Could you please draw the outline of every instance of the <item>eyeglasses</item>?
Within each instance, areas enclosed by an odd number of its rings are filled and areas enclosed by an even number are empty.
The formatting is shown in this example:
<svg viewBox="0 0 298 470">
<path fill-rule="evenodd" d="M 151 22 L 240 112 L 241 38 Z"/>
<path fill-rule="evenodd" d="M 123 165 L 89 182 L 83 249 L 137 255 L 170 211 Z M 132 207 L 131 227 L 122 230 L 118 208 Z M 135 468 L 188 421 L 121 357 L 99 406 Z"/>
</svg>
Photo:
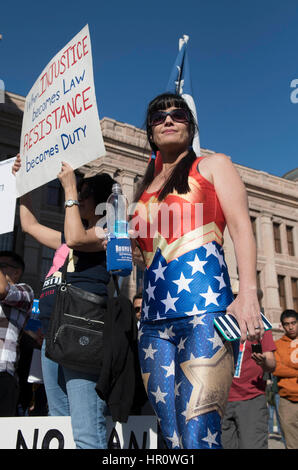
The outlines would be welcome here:
<svg viewBox="0 0 298 470">
<path fill-rule="evenodd" d="M 169 112 L 162 111 L 158 111 L 154 112 L 150 118 L 150 125 L 153 126 L 159 125 L 163 123 L 169 115 L 173 121 L 181 123 L 190 121 L 189 120 L 189 114 L 186 110 L 182 108 L 178 108 L 173 110 Z"/>
<path fill-rule="evenodd" d="M 141 307 L 139 305 L 138 307 L 134 307 L 135 313 L 139 313 L 141 311 Z"/>
</svg>

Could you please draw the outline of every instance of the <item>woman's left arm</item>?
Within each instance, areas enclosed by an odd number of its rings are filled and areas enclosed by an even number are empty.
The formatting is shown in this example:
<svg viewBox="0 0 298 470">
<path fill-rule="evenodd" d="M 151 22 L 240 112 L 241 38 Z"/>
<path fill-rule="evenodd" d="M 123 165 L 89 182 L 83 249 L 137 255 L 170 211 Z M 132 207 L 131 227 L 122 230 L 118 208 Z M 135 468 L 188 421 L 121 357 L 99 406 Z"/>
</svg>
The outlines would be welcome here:
<svg viewBox="0 0 298 470">
<path fill-rule="evenodd" d="M 81 218 L 79 208 L 76 204 L 65 208 L 64 233 L 65 241 L 68 247 L 76 250 L 89 252 L 105 250 L 106 246 L 105 231 L 101 228 L 96 226 L 86 229 L 83 224 Z M 62 167 L 58 177 L 63 187 L 65 195 L 65 201 L 70 200 L 78 200 L 78 195 L 75 175 L 71 166 L 67 162 L 62 162 Z"/>
<path fill-rule="evenodd" d="M 239 324 L 241 332 L 241 341 L 244 342 L 247 338 L 248 331 L 250 340 L 258 340 L 264 335 L 264 329 L 260 314 L 260 308 L 257 296 L 256 273 L 256 244 L 252 229 L 248 207 L 248 200 L 246 190 L 238 172 L 228 156 L 218 154 L 208 158 L 208 168 L 212 176 L 214 187 L 226 219 L 227 226 L 231 237 L 233 241 L 239 274 L 239 292 L 237 298 L 231 303 L 227 309 L 227 313 L 233 314 L 236 318 Z"/>
</svg>

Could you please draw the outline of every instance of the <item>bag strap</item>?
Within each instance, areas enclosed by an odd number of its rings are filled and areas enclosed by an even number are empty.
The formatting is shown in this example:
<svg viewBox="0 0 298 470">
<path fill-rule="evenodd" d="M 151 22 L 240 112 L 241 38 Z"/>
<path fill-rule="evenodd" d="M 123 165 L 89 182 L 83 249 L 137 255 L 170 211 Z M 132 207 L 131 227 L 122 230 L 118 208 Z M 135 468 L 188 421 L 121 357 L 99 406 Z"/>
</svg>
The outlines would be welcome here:
<svg viewBox="0 0 298 470">
<path fill-rule="evenodd" d="M 115 289 L 117 293 L 118 297 L 120 294 L 120 290 L 118 281 L 118 277 L 114 274 L 112 274 L 112 276 L 114 283 Z"/>
<path fill-rule="evenodd" d="M 66 276 L 68 264 L 69 263 L 70 253 L 69 253 L 65 260 L 62 270 L 62 273 L 61 282 L 64 283 L 66 282 Z M 114 274 L 112 274 L 112 276 L 116 292 L 118 297 L 120 294 L 120 289 L 118 281 L 118 276 Z"/>
<path fill-rule="evenodd" d="M 61 281 L 62 283 L 66 283 L 66 277 L 67 269 L 69 261 L 70 254 L 69 252 L 65 260 L 62 270 L 62 274 Z"/>
</svg>

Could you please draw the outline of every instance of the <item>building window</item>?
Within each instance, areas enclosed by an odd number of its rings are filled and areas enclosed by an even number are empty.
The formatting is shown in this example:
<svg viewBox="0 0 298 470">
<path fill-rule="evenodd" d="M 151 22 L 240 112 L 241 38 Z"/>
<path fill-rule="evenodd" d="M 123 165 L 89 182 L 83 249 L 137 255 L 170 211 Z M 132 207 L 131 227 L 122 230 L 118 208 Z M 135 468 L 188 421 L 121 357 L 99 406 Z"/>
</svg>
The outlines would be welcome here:
<svg viewBox="0 0 298 470">
<path fill-rule="evenodd" d="M 275 246 L 275 251 L 276 253 L 280 253 L 282 252 L 281 247 L 280 228 L 280 224 L 278 223 L 273 223 L 274 242 Z"/>
<path fill-rule="evenodd" d="M 142 292 L 143 288 L 143 277 L 144 273 L 137 265 L 136 270 L 136 291 L 138 292 Z"/>
<path fill-rule="evenodd" d="M 257 277 L 256 275 L 257 284 L 257 288 L 259 291 L 260 292 L 262 291 L 263 294 L 262 288 L 261 290 L 261 271 L 257 271 Z M 260 299 L 259 300 L 260 305 L 262 308 L 263 304 L 262 306 L 263 297 Z"/>
<path fill-rule="evenodd" d="M 256 217 L 250 217 L 251 222 L 252 226 L 253 233 L 256 241 L 257 241 L 257 237 L 256 224 Z"/>
<path fill-rule="evenodd" d="M 294 250 L 293 233 L 293 227 L 289 226 L 286 226 L 286 230 L 287 240 L 288 251 L 289 255 L 293 256 L 295 255 Z"/>
<path fill-rule="evenodd" d="M 291 278 L 292 291 L 293 303 L 293 307 L 296 312 L 298 312 L 298 279 L 296 278 Z"/>
<path fill-rule="evenodd" d="M 63 192 L 62 187 L 58 179 L 55 179 L 47 184 L 47 186 L 46 203 L 51 206 L 59 207 L 62 205 L 63 197 Z"/>
<path fill-rule="evenodd" d="M 285 276 L 278 275 L 278 287 L 279 293 L 280 305 L 283 312 L 286 308 L 286 302 L 285 283 Z"/>
<path fill-rule="evenodd" d="M 8 232 L 10 233 L 1 234 L 0 237 L 0 251 L 13 251 L 14 245 L 14 232 Z"/>
</svg>

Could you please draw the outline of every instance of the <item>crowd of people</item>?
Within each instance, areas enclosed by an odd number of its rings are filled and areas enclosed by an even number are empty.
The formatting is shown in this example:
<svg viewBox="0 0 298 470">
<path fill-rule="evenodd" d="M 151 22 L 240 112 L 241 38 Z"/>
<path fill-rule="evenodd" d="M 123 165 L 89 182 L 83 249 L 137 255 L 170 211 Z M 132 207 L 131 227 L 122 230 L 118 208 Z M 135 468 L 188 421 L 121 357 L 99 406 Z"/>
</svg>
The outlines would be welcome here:
<svg viewBox="0 0 298 470">
<path fill-rule="evenodd" d="M 237 171 L 229 158 L 221 153 L 199 158 L 193 151 L 192 142 L 197 129 L 191 110 L 180 95 L 165 93 L 150 101 L 147 112 L 147 137 L 153 153 L 143 179 L 136 192 L 135 229 L 142 225 L 148 228 L 131 239 L 134 263 L 144 271 L 142 292 L 133 298 L 135 328 L 138 336 L 138 369 L 142 375 L 144 389 L 136 385 L 130 393 L 135 396 L 146 391 L 146 397 L 139 402 L 138 413 L 147 405 L 157 416 L 164 445 L 168 449 L 238 448 L 268 449 L 269 411 L 273 405 L 277 407 L 281 431 L 287 448 L 298 448 L 298 313 L 287 309 L 280 317 L 285 336 L 274 342 L 271 331 L 265 331 L 260 312 L 260 295 L 256 282 L 256 246 L 249 215 L 246 190 Z M 43 412 L 55 416 L 70 416 L 75 444 L 78 449 L 107 449 L 106 424 L 107 404 L 96 390 L 100 374 L 91 374 L 65 367 L 46 356 L 44 340 L 23 330 L 30 315 L 34 295 L 31 287 L 20 281 L 24 270 L 23 260 L 13 252 L 0 252 L 0 416 L 16 416 L 22 400 L 23 413 Z M 96 225 L 100 217 L 95 214 L 96 205 L 106 201 L 112 190 L 113 179 L 106 173 L 77 181 L 72 167 L 64 161 L 58 177 L 65 193 L 65 216 L 63 233 L 45 226 L 36 219 L 29 194 L 20 198 L 20 218 L 23 231 L 29 234 L 41 244 L 55 250 L 51 268 L 45 279 L 39 302 L 42 336 L 47 332 L 63 267 L 66 266 L 68 282 L 99 297 L 102 308 L 107 306 L 110 275 L 106 268 L 107 233 Z M 44 389 L 38 386 L 34 391 L 35 406 L 32 406 L 32 395 L 26 395 L 26 375 L 20 370 L 19 347 L 28 335 L 41 350 Z M 223 232 L 227 225 L 232 239 L 238 264 L 239 286 L 236 292 L 232 289 L 223 250 Z M 213 319 L 225 312 L 232 314 L 238 322 L 241 334 L 238 341 L 228 342 L 215 327 Z M 174 202 L 179 209 L 179 224 L 170 219 L 165 234 L 161 213 L 152 209 L 152 200 L 168 207 Z M 266 399 L 266 374 L 277 378 L 279 406 L 275 396 L 270 405 Z M 22 163 L 19 154 L 13 166 L 13 174 L 17 173 Z M 196 213 L 198 203 L 203 209 L 202 217 L 197 220 Z"/>
</svg>

